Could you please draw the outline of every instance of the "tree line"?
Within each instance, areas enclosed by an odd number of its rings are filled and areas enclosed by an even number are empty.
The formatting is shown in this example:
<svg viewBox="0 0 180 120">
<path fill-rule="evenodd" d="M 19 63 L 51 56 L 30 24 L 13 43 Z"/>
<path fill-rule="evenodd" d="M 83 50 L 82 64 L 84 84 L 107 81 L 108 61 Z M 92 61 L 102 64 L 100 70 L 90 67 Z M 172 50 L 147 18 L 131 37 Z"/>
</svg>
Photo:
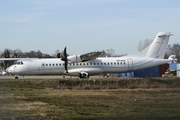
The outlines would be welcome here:
<svg viewBox="0 0 180 120">
<path fill-rule="evenodd" d="M 0 53 L 0 58 L 54 58 L 56 57 L 55 54 L 51 55 L 42 53 L 40 50 L 36 51 L 32 50 L 28 52 L 22 52 L 22 50 L 18 49 L 13 50 L 9 49 L 4 49 L 3 53 L 1 50 Z M 14 61 L 1 61 L 0 64 L 1 67 L 5 69 L 9 66 L 13 64 Z"/>
<path fill-rule="evenodd" d="M 63 56 L 63 51 L 61 52 L 58 51 L 60 50 L 56 50 L 54 54 L 50 55 L 46 53 L 43 53 L 39 50 L 36 51 L 32 50 L 28 52 L 22 52 L 22 50 L 18 49 L 13 50 L 9 49 L 4 49 L 4 52 L 0 51 L 0 58 L 54 58 L 58 57 L 58 58 Z M 180 62 L 180 44 L 178 43 L 176 43 L 172 45 L 168 45 L 168 49 L 166 54 L 165 55 L 166 60 L 170 55 L 176 55 L 177 61 L 178 62 Z M 103 50 L 101 55 L 99 56 L 102 57 L 119 57 L 127 55 L 128 54 L 116 54 L 114 49 L 110 48 L 112 49 Z M 151 44 L 153 40 L 147 39 L 143 40 L 141 40 L 138 45 L 137 49 L 139 50 L 137 51 L 142 51 L 144 49 L 150 44 Z M 0 62 L 0 66 L 4 68 L 4 69 L 11 65 L 15 61 L 2 61 L 4 62 Z"/>
</svg>

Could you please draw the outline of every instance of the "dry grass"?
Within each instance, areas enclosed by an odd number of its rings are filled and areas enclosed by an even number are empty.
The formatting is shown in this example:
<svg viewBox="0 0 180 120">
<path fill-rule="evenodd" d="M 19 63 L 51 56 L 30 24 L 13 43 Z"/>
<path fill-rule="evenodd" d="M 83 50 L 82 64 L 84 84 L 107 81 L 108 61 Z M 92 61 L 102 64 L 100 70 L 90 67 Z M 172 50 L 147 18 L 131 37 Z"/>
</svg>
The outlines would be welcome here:
<svg viewBox="0 0 180 120">
<path fill-rule="evenodd" d="M 135 79 L 130 78 L 126 79 L 83 79 L 57 79 L 49 80 L 45 79 L 35 80 L 0 80 L 0 107 L 1 105 L 0 118 L 3 119 L 67 119 L 71 120 L 72 119 L 82 120 L 87 119 L 95 120 L 96 119 L 101 119 L 106 120 L 113 119 L 154 119 L 180 119 L 180 105 L 179 103 L 180 99 L 180 94 L 179 79 L 156 79 L 152 78 L 148 79 L 137 78 Z"/>
</svg>

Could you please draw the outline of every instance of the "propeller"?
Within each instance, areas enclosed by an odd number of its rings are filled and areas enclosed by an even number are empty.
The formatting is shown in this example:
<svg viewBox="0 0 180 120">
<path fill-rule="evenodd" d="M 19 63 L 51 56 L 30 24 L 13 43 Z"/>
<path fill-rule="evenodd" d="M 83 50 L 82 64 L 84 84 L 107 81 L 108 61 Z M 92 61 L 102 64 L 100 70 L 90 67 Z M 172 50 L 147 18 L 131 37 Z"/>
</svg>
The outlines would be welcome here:
<svg viewBox="0 0 180 120">
<path fill-rule="evenodd" d="M 66 73 L 68 73 L 67 67 L 68 61 L 67 56 L 66 47 L 65 45 L 64 52 L 64 57 L 60 59 L 63 61 L 64 61 L 64 65 Z"/>
</svg>

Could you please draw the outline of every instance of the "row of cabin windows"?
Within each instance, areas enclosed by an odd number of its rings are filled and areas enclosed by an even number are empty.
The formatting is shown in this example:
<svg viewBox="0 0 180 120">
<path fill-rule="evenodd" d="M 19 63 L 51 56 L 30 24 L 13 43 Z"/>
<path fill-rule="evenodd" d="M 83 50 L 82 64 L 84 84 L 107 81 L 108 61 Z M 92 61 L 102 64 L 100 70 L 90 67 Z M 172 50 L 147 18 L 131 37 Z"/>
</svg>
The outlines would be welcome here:
<svg viewBox="0 0 180 120">
<path fill-rule="evenodd" d="M 68 63 L 68 66 L 74 66 L 77 65 L 75 66 L 81 65 L 79 66 L 84 65 L 124 65 L 127 63 L 123 62 L 113 62 L 115 63 L 112 62 L 110 63 Z M 60 64 L 62 63 L 57 64 L 59 63 L 53 64 L 44 64 L 43 62 L 42 66 L 60 66 L 64 65 L 64 63 Z"/>
</svg>

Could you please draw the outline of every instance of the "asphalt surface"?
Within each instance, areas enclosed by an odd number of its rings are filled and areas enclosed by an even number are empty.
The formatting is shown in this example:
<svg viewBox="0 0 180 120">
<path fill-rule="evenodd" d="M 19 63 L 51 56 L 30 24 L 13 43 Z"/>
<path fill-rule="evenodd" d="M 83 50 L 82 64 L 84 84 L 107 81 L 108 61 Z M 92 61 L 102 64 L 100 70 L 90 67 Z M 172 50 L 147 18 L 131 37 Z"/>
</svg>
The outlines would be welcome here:
<svg viewBox="0 0 180 120">
<path fill-rule="evenodd" d="M 60 76 L 56 75 L 52 75 L 46 76 L 47 75 L 43 76 L 38 76 L 40 75 L 36 76 L 19 76 L 19 79 L 34 79 L 43 78 L 41 79 L 46 78 L 44 79 L 49 78 L 53 78 L 51 79 L 55 78 L 53 79 L 58 78 L 78 78 L 76 77 L 64 76 L 60 75 L 62 76 L 58 75 Z M 0 79 L 15 79 L 15 76 L 0 76 Z"/>
<path fill-rule="evenodd" d="M 63 75 L 65 76 L 61 75 L 35 75 L 37 76 L 33 75 L 31 76 L 19 76 L 18 80 L 19 79 L 51 79 L 66 78 L 78 78 L 78 77 Z M 11 75 L 7 76 L 4 76 L 0 75 L 0 79 L 15 79 L 15 76 L 13 75 L 9 76 Z M 99 75 L 95 76 L 90 76 L 90 78 L 103 78 L 103 76 L 102 75 Z"/>
</svg>

